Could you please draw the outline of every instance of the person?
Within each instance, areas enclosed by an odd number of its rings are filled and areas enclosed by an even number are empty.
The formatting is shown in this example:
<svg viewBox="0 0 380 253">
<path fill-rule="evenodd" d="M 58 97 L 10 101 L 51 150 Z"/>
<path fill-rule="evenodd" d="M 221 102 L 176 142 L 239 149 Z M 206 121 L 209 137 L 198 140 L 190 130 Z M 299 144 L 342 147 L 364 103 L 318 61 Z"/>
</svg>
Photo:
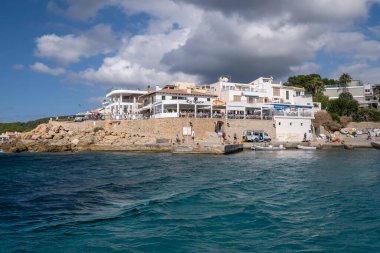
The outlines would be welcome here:
<svg viewBox="0 0 380 253">
<path fill-rule="evenodd" d="M 226 133 L 224 131 L 222 132 L 223 144 L 225 142 L 226 138 Z"/>
<path fill-rule="evenodd" d="M 368 133 L 367 140 L 372 140 L 372 136 L 370 131 L 368 129 Z"/>
<path fill-rule="evenodd" d="M 313 131 L 309 130 L 307 138 L 307 141 L 310 142 L 312 141 L 312 132 Z"/>
<path fill-rule="evenodd" d="M 237 142 L 237 135 L 238 134 L 234 133 L 234 144 L 238 143 Z"/>
<path fill-rule="evenodd" d="M 307 133 L 305 132 L 304 134 L 303 141 L 306 142 L 307 138 Z"/>
<path fill-rule="evenodd" d="M 221 143 L 222 143 L 222 136 L 223 134 L 221 130 L 217 132 L 217 135 Z"/>
<path fill-rule="evenodd" d="M 179 144 L 180 142 L 180 138 L 178 134 L 176 136 L 176 143 Z"/>
<path fill-rule="evenodd" d="M 195 135 L 195 132 L 196 131 L 192 130 L 191 137 L 194 144 Z"/>
</svg>

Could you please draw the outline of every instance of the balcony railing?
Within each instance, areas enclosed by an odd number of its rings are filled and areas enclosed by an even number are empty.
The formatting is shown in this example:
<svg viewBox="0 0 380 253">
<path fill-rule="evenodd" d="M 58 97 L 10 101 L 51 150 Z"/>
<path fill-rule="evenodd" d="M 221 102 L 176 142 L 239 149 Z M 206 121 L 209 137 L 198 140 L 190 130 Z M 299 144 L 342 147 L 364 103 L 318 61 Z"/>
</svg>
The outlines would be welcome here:
<svg viewBox="0 0 380 253">
<path fill-rule="evenodd" d="M 276 116 L 294 117 L 313 117 L 313 113 L 309 111 L 279 111 L 275 111 L 274 114 Z"/>
</svg>

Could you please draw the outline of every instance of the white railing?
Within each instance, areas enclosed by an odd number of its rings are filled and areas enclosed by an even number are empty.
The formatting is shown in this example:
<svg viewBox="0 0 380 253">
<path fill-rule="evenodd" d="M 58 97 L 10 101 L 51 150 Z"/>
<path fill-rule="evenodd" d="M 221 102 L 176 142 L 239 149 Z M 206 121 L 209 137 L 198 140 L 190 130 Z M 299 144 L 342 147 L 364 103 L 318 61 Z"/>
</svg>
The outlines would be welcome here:
<svg viewBox="0 0 380 253">
<path fill-rule="evenodd" d="M 309 111 L 274 111 L 274 116 L 294 117 L 314 117 L 314 116 L 313 112 Z"/>
</svg>

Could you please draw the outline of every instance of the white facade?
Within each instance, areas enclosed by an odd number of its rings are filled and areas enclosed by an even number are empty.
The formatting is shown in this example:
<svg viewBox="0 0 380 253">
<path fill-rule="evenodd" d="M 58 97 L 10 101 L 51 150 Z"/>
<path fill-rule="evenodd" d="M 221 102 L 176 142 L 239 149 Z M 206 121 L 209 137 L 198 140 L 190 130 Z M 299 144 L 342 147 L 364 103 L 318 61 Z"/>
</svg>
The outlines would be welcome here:
<svg viewBox="0 0 380 253">
<path fill-rule="evenodd" d="M 305 132 L 308 140 L 311 138 L 311 121 L 310 117 L 292 117 L 294 116 L 286 117 L 288 116 L 279 117 L 275 116 L 276 138 L 279 142 L 280 141 L 299 142 L 303 140 Z"/>
<path fill-rule="evenodd" d="M 133 90 L 122 89 L 118 89 L 110 92 L 106 95 L 106 99 L 103 103 L 104 110 L 104 114 L 108 116 L 112 119 L 136 119 L 140 117 L 138 112 L 141 105 L 139 101 L 139 97 L 147 93 L 147 91 Z"/>
<path fill-rule="evenodd" d="M 139 112 L 144 115 L 145 118 L 158 118 L 181 117 L 212 117 L 212 113 L 213 102 L 216 98 L 216 96 L 208 93 L 194 91 L 190 89 L 167 89 L 166 88 L 147 94 L 143 96 L 143 106 Z"/>
<path fill-rule="evenodd" d="M 304 93 L 304 89 L 284 86 L 280 83 L 279 84 L 273 83 L 273 78 L 271 77 L 267 78 L 261 77 L 247 84 L 230 82 L 228 78 L 223 77 L 217 82 L 210 85 L 209 91 L 215 94 L 223 101 L 227 102 L 226 113 L 228 118 L 257 118 L 264 119 L 273 118 L 275 110 L 284 110 L 301 111 L 310 110 L 314 111 L 314 104 L 311 96 Z M 319 106 L 317 110 L 321 110 Z M 313 119 L 313 111 L 311 117 Z"/>
<path fill-rule="evenodd" d="M 324 95 L 329 97 L 329 99 L 338 99 L 340 94 L 345 91 L 347 91 L 352 94 L 353 98 L 358 101 L 361 107 L 370 107 L 379 108 L 379 103 L 375 90 L 378 85 L 370 84 L 363 85 L 362 81 L 354 80 L 345 86 L 345 87 L 337 85 L 328 87 L 325 88 Z"/>
</svg>

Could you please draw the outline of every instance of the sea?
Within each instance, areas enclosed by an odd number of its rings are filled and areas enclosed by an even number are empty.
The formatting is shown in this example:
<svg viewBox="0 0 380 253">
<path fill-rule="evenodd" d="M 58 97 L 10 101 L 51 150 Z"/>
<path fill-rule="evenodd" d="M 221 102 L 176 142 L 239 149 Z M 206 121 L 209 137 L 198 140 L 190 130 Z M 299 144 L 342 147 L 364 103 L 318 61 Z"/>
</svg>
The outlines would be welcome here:
<svg viewBox="0 0 380 253">
<path fill-rule="evenodd" d="M 380 252 L 380 151 L 371 149 L 353 150 L 328 149 L 323 150 L 246 151 L 231 155 L 176 155 L 168 153 L 122 153 L 118 152 L 50 153 L 0 153 L 0 252 Z"/>
</svg>

